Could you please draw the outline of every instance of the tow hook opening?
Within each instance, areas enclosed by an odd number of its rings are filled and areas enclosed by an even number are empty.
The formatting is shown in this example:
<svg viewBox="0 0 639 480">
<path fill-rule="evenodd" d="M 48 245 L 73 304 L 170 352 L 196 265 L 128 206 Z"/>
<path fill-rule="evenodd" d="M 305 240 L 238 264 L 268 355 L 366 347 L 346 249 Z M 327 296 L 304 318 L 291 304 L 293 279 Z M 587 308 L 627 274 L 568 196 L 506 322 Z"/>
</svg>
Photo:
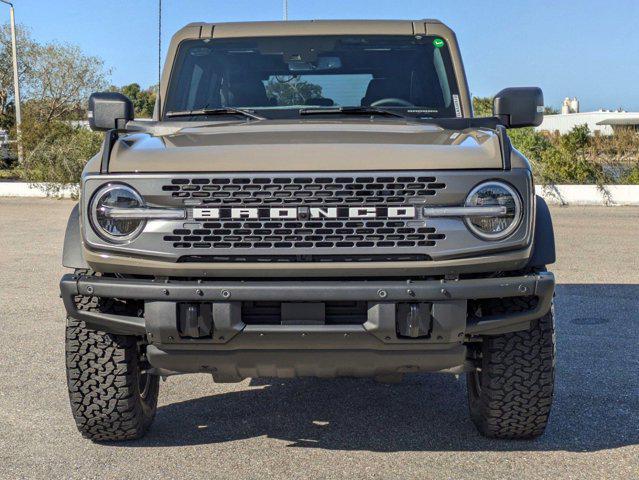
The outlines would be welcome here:
<svg viewBox="0 0 639 480">
<path fill-rule="evenodd" d="M 199 339 L 206 338 L 212 338 L 213 328 L 213 316 L 211 303 L 177 303 L 177 330 L 181 338 L 195 338 Z"/>
<path fill-rule="evenodd" d="M 432 331 L 432 304 L 423 302 L 412 302 L 410 303 L 398 303 L 396 307 L 396 329 L 398 337 L 409 338 L 425 338 L 429 337 Z"/>
</svg>

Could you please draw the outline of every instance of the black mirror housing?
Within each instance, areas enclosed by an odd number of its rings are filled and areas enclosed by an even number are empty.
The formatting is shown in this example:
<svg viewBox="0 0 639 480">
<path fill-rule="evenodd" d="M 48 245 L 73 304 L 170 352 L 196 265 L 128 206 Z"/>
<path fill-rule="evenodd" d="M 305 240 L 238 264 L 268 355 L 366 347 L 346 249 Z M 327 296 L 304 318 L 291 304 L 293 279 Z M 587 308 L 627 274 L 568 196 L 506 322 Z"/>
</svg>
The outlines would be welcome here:
<svg viewBox="0 0 639 480">
<path fill-rule="evenodd" d="M 519 128 L 524 127 L 539 126 L 543 120 L 544 104 L 543 93 L 541 89 L 536 87 L 513 87 L 501 90 L 494 98 L 493 103 L 493 115 L 498 118 L 501 124 L 507 128 Z"/>
<path fill-rule="evenodd" d="M 91 94 L 89 100 L 88 117 L 90 128 L 95 131 L 124 130 L 127 122 L 134 119 L 134 109 L 133 104 L 130 99 L 121 93 L 113 92 L 100 92 Z"/>
</svg>

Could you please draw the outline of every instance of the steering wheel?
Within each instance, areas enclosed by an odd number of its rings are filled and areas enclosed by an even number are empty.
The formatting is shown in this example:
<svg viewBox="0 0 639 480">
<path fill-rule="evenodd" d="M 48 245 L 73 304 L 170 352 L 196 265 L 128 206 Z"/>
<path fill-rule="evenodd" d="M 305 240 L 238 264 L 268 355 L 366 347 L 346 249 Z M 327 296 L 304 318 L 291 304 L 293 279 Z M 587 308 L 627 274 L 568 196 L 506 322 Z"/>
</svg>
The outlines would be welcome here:
<svg viewBox="0 0 639 480">
<path fill-rule="evenodd" d="M 386 98 L 380 99 L 370 104 L 371 107 L 386 106 L 404 106 L 408 107 L 415 106 L 414 104 L 403 99 L 399 98 L 388 97 Z"/>
</svg>

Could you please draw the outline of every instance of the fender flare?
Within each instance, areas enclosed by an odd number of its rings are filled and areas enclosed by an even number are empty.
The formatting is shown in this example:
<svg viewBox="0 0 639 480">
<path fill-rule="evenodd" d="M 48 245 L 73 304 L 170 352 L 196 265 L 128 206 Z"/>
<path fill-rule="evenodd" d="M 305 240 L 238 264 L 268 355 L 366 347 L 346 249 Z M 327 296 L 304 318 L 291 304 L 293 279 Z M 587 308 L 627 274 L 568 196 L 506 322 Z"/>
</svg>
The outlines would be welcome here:
<svg viewBox="0 0 639 480">
<path fill-rule="evenodd" d="M 528 266 L 534 268 L 542 268 L 556 261 L 555 243 L 554 232 L 551 215 L 548 205 L 543 198 L 538 195 L 536 197 L 536 210 L 535 227 L 532 254 L 529 261 Z"/>
<path fill-rule="evenodd" d="M 79 204 L 76 204 L 70 213 L 66 229 L 64 243 L 63 247 L 62 264 L 64 267 L 77 269 L 88 269 L 89 267 L 84 258 L 82 252 L 82 240 L 80 230 L 80 223 Z"/>
</svg>

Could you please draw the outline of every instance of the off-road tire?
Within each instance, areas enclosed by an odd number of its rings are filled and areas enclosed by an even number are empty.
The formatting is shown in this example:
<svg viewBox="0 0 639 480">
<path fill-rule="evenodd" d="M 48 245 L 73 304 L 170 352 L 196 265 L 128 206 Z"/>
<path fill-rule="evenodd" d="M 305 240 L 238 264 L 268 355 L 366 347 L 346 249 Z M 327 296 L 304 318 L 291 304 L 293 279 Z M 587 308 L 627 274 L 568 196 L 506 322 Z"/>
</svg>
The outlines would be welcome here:
<svg viewBox="0 0 639 480">
<path fill-rule="evenodd" d="M 84 322 L 68 317 L 66 329 L 66 365 L 68 389 L 72 412 L 78 429 L 83 436 L 97 442 L 120 441 L 141 438 L 146 432 L 155 417 L 159 387 L 159 376 L 141 372 L 140 350 L 137 337 L 111 334 L 88 328 Z M 100 308 L 95 298 L 86 297 L 78 300 L 84 309 L 96 309 Z"/>
<path fill-rule="evenodd" d="M 532 322 L 528 330 L 493 336 L 485 336 L 477 353 L 480 370 L 467 374 L 467 391 L 471 419 L 481 434 L 493 438 L 526 439 L 535 438 L 543 434 L 548 421 L 553 398 L 555 354 L 554 311 L 552 307 L 549 312 L 539 319 Z M 520 303 L 527 299 L 507 298 L 499 301 L 497 305 L 491 306 L 491 313 L 521 311 L 524 306 Z"/>
</svg>

